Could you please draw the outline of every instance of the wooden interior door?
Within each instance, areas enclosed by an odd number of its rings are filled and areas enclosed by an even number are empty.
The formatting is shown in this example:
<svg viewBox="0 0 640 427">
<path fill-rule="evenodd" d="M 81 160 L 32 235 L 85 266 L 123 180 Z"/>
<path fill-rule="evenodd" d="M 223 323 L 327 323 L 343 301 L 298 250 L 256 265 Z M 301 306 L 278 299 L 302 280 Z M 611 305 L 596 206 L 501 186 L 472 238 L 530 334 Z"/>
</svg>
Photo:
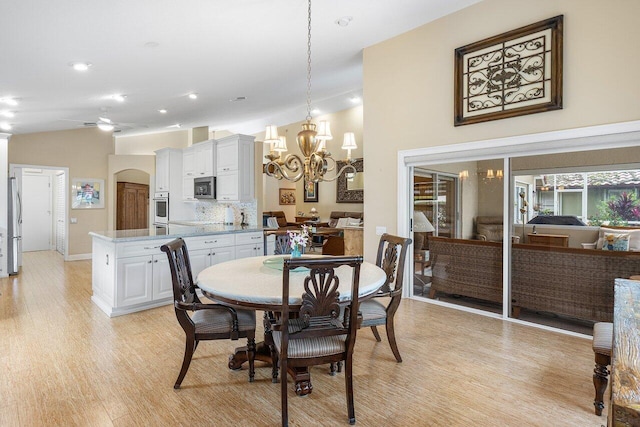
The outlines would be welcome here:
<svg viewBox="0 0 640 427">
<path fill-rule="evenodd" d="M 117 208 L 116 230 L 139 229 L 143 229 L 148 228 L 149 186 L 142 184 L 123 182 L 117 184 Z"/>
</svg>

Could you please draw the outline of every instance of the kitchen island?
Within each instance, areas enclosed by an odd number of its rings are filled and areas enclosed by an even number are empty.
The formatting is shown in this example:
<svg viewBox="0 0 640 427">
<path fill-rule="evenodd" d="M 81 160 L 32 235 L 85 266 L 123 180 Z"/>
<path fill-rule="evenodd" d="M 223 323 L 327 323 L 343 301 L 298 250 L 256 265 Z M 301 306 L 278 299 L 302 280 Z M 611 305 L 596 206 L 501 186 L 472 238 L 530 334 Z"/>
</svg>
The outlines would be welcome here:
<svg viewBox="0 0 640 427">
<path fill-rule="evenodd" d="M 126 314 L 173 303 L 173 294 L 171 276 L 167 256 L 160 249 L 162 245 L 181 236 L 188 246 L 194 281 L 199 272 L 211 265 L 230 260 L 263 255 L 263 228 L 259 226 L 232 226 L 217 224 L 193 226 L 171 224 L 157 231 L 155 227 L 148 229 L 95 232 L 88 233 L 92 236 L 92 301 L 110 317 Z"/>
</svg>

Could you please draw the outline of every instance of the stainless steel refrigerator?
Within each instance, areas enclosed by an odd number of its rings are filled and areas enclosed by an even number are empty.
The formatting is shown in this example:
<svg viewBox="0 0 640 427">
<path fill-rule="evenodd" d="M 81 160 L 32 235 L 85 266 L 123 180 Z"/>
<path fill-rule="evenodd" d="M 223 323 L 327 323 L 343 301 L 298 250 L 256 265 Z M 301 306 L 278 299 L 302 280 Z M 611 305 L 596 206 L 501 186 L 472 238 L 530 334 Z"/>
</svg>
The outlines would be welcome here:
<svg viewBox="0 0 640 427">
<path fill-rule="evenodd" d="M 8 181 L 8 246 L 7 250 L 8 256 L 7 271 L 9 275 L 14 275 L 18 274 L 22 261 L 21 231 L 22 223 L 22 202 L 18 187 L 18 183 L 16 177 L 10 177 Z"/>
</svg>

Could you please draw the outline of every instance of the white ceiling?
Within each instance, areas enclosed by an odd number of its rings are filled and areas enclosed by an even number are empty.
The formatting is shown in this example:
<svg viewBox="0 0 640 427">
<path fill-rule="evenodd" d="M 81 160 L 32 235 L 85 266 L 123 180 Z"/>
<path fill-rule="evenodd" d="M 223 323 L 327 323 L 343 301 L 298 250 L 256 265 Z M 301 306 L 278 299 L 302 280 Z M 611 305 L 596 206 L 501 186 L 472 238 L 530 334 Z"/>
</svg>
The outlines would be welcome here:
<svg viewBox="0 0 640 427">
<path fill-rule="evenodd" d="M 0 110 L 15 111 L 15 117 L 0 120 L 12 124 L 14 134 L 78 128 L 103 116 L 121 124 L 122 135 L 165 131 L 178 122 L 185 128 L 208 126 L 212 130 L 228 130 L 240 133 L 256 133 L 270 123 L 281 125 L 305 119 L 306 113 L 307 1 L 301 0 L 0 0 L 0 41 L 0 97 L 19 98 L 19 106 L 11 107 L 0 104 Z M 312 5 L 312 105 L 324 114 L 352 107 L 349 97 L 362 95 L 362 49 L 475 3 L 481 0 L 316 0 Z M 75 72 L 68 64 L 78 61 L 93 63 L 88 72 Z M 351 24 L 343 28 L 334 22 L 343 16 L 353 16 Z M 122 104 L 110 98 L 116 92 L 128 97 Z M 189 100 L 187 94 L 198 93 L 198 100 Z M 244 101 L 229 102 L 236 97 L 247 97 Z M 165 114 L 158 113 L 161 107 L 169 111 Z"/>
</svg>

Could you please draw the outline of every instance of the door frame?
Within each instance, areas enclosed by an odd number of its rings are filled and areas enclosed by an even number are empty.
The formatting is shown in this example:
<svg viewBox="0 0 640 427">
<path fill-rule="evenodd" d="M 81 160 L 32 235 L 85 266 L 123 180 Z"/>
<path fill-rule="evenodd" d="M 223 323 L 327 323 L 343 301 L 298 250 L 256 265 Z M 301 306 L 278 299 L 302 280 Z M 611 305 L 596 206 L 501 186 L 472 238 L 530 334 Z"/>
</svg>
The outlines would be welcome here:
<svg viewBox="0 0 640 427">
<path fill-rule="evenodd" d="M 27 168 L 35 169 L 58 170 L 64 171 L 66 177 L 65 182 L 64 197 L 65 201 L 64 205 L 65 219 L 65 223 L 64 230 L 65 234 L 64 241 L 64 261 L 68 261 L 69 247 L 69 193 L 70 180 L 69 177 L 69 168 L 67 167 L 44 165 L 25 164 L 9 163 L 9 176 L 15 176 L 16 168 L 21 170 Z M 19 179 L 19 191 L 22 192 L 22 183 Z"/>
<path fill-rule="evenodd" d="M 503 185 L 503 224 L 509 224 L 511 220 L 511 195 L 514 191 L 515 183 L 510 171 L 510 160 L 517 157 L 608 149 L 634 147 L 640 144 L 640 121 L 633 121 L 524 135 L 406 150 L 399 150 L 397 161 L 398 178 L 397 183 L 397 228 L 399 235 L 411 236 L 411 223 L 413 200 L 413 166 L 424 166 L 449 163 L 495 159 L 503 159 L 504 178 L 509 185 Z M 576 333 L 520 320 L 509 316 L 511 307 L 510 298 L 510 286 L 503 286 L 503 311 L 501 315 L 486 312 L 440 301 L 417 298 L 429 303 L 471 312 L 490 317 L 496 317 L 504 320 L 577 336 L 584 336 Z M 511 259 L 511 242 L 512 230 L 508 226 L 503 243 L 503 283 L 509 284 Z M 413 283 L 403 288 L 403 297 L 414 298 L 412 294 Z M 412 279 L 409 268 L 405 266 L 405 276 Z M 408 257 L 413 258 L 413 249 L 410 245 Z"/>
</svg>

